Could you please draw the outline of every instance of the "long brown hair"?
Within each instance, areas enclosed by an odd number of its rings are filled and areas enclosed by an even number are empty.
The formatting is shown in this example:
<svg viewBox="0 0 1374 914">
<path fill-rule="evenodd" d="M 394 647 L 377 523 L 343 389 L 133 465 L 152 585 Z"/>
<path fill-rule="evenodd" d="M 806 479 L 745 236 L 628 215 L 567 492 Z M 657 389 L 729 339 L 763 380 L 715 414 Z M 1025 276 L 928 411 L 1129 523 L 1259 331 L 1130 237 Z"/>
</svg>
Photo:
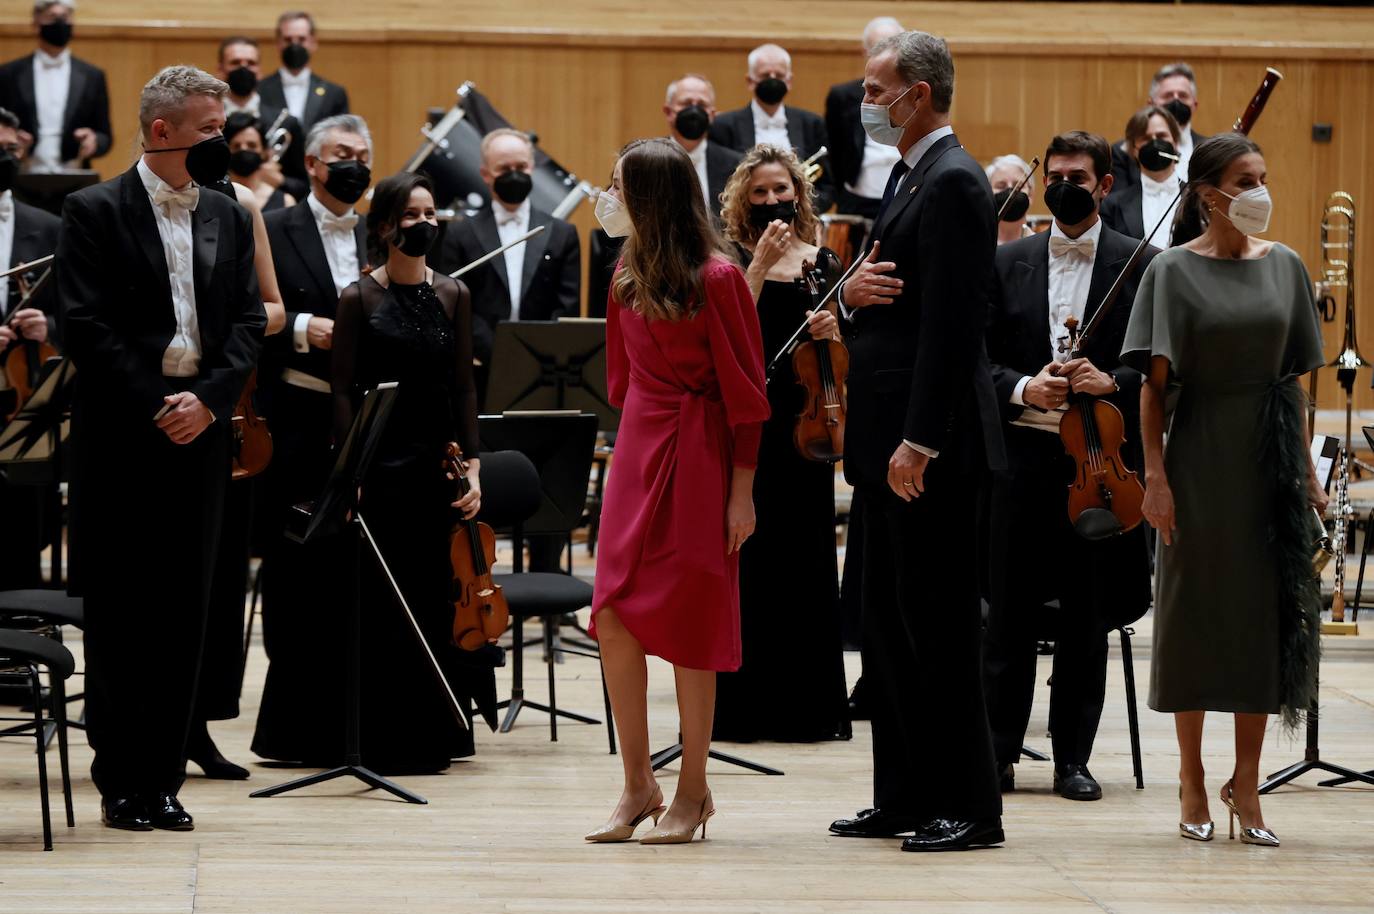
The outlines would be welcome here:
<svg viewBox="0 0 1374 914">
<path fill-rule="evenodd" d="M 704 304 L 703 267 L 713 254 L 724 254 L 724 246 L 709 217 L 701 193 L 697 173 L 686 151 L 670 138 L 635 140 L 623 149 L 620 156 L 622 202 L 634 225 L 622 249 L 622 266 L 611 282 L 614 295 L 620 302 L 649 318 L 676 320 L 690 316 Z"/>
<path fill-rule="evenodd" d="M 1260 147 L 1246 136 L 1238 133 L 1230 132 L 1216 135 L 1198 144 L 1190 159 L 1188 168 L 1189 178 L 1177 208 L 1171 243 L 1176 247 L 1198 237 L 1205 231 L 1209 220 L 1201 194 L 1203 187 L 1218 187 L 1227 168 L 1238 157 L 1252 153 L 1261 153 Z"/>
<path fill-rule="evenodd" d="M 745 245 L 752 245 L 761 237 L 763 229 L 753 225 L 750 218 L 749 184 L 757 167 L 768 164 L 779 164 L 787 171 L 792 184 L 797 213 L 792 224 L 797 237 L 810 242 L 816 238 L 819 221 L 813 205 L 813 186 L 806 178 L 801 163 L 793 151 L 766 144 L 759 144 L 746 153 L 728 182 L 722 196 L 723 205 L 722 216 L 727 238 Z"/>
</svg>

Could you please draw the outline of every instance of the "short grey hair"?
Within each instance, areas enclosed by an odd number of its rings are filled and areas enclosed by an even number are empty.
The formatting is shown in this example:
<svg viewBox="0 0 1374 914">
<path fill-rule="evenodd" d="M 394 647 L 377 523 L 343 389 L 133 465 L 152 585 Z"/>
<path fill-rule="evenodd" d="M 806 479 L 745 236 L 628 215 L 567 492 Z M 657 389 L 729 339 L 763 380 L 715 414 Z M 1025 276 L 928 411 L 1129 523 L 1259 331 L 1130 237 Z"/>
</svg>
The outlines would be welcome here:
<svg viewBox="0 0 1374 914">
<path fill-rule="evenodd" d="M 304 154 L 318 157 L 328 135 L 333 132 L 337 131 L 355 134 L 360 136 L 365 140 L 370 158 L 373 151 L 373 143 L 367 124 L 362 117 L 351 114 L 342 114 L 320 120 L 309 131 L 305 145 Z"/>
<path fill-rule="evenodd" d="M 1014 170 L 1017 174 L 1017 181 L 1031 171 L 1029 163 L 1016 154 L 1005 154 L 994 159 L 985 167 L 985 173 L 990 182 L 996 172 L 1005 169 Z M 1034 172 L 1031 172 L 1031 176 L 1027 182 L 1026 186 L 1034 190 L 1035 183 Z"/>
<path fill-rule="evenodd" d="M 77 5 L 76 0 L 36 0 L 33 4 L 33 15 L 40 15 L 52 6 L 65 6 L 71 11 L 75 12 Z"/>
<path fill-rule="evenodd" d="M 945 39 L 920 31 L 907 31 L 881 40 L 869 53 L 870 58 L 895 51 L 897 72 L 908 86 L 924 81 L 931 87 L 932 107 L 936 112 L 945 113 L 950 110 L 954 88 L 954 65 Z"/>
<path fill-rule="evenodd" d="M 1153 99 L 1161 82 L 1175 76 L 1182 76 L 1187 78 L 1192 92 L 1196 99 L 1197 93 L 1197 86 L 1193 68 L 1187 62 L 1177 61 L 1161 67 L 1153 76 L 1149 89 L 1148 98 Z"/>
<path fill-rule="evenodd" d="M 534 152 L 534 144 L 528 134 L 513 128 L 503 127 L 491 131 L 483 136 L 480 145 L 480 154 L 484 163 L 491 147 L 499 139 L 503 137 L 513 137 L 524 143 L 528 148 L 532 157 Z"/>
<path fill-rule="evenodd" d="M 665 104 L 672 105 L 680 83 L 685 80 L 692 79 L 700 81 L 706 85 L 714 105 L 715 97 L 714 87 L 708 78 L 700 74 L 694 73 L 687 73 L 672 82 L 668 84 L 665 96 Z"/>
<path fill-rule="evenodd" d="M 204 96 L 222 100 L 229 90 L 227 84 L 197 67 L 186 65 L 173 65 L 161 70 L 145 84 L 140 94 L 139 118 L 143 139 L 149 139 L 152 122 L 158 119 L 175 121 L 182 111 L 189 97 Z"/>
<path fill-rule="evenodd" d="M 792 63 L 790 54 L 782 47 L 773 43 L 768 43 L 758 46 L 750 52 L 747 59 L 748 74 L 752 77 L 759 59 L 766 54 L 774 54 L 779 55 L 784 59 L 787 73 L 792 73 Z"/>
<path fill-rule="evenodd" d="M 866 52 L 871 49 L 877 41 L 875 37 L 878 33 L 900 32 L 904 31 L 903 26 L 896 18 L 889 16 L 880 16 L 869 21 L 864 28 L 862 35 L 862 43 Z"/>
</svg>

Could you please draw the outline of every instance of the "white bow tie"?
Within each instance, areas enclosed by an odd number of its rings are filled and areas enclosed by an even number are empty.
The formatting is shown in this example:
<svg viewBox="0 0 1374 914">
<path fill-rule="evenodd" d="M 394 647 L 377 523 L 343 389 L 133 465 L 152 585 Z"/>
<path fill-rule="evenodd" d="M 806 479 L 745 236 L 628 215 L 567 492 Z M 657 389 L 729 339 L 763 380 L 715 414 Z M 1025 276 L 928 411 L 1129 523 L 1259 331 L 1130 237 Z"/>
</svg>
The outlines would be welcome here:
<svg viewBox="0 0 1374 914">
<path fill-rule="evenodd" d="M 39 53 L 37 58 L 43 67 L 49 69 L 56 69 L 62 67 L 68 59 L 64 56 L 52 57 L 44 53 Z"/>
<path fill-rule="evenodd" d="M 356 212 L 351 212 L 342 216 L 337 216 L 329 212 L 324 212 L 321 218 L 321 230 L 343 232 L 352 232 L 356 226 L 359 218 Z"/>
<path fill-rule="evenodd" d="M 498 226 L 504 226 L 514 224 L 518 224 L 520 220 L 520 216 L 519 212 L 510 212 L 508 211 L 497 215 L 497 222 Z"/>
<path fill-rule="evenodd" d="M 785 116 L 777 115 L 772 116 L 765 116 L 758 121 L 757 126 L 764 129 L 785 130 L 787 126 L 787 121 Z"/>
<path fill-rule="evenodd" d="M 1059 257 L 1068 254 L 1077 255 L 1089 260 L 1093 258 L 1095 250 L 1095 241 L 1091 238 L 1070 239 L 1062 236 L 1052 236 L 1049 240 L 1049 249 L 1052 256 Z"/>
<path fill-rule="evenodd" d="M 189 211 L 194 211 L 198 205 L 200 188 L 193 184 L 179 191 L 174 189 L 160 181 L 153 193 L 153 203 L 157 206 L 172 204 Z"/>
</svg>

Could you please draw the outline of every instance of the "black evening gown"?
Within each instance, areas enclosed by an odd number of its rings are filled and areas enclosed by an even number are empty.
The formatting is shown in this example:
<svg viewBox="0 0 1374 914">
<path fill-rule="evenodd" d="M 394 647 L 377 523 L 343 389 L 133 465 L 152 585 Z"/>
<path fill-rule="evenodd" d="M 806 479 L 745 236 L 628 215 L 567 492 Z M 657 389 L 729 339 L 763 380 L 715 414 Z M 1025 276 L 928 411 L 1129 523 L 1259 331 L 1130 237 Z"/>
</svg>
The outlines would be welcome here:
<svg viewBox="0 0 1374 914">
<path fill-rule="evenodd" d="M 767 384 L 771 413 L 764 425 L 754 485 L 756 530 L 741 549 L 740 574 L 742 665 L 736 673 L 719 673 L 713 739 L 732 742 L 765 741 L 797 742 L 850 737 L 841 639 L 834 497 L 834 466 L 801 458 L 793 443 L 793 426 L 804 396 L 792 371 L 790 358 L 785 358 Z M 766 281 L 758 302 L 765 360 L 771 360 L 804 319 L 812 303 L 806 290 L 790 282 Z M 823 248 L 816 259 L 827 276 L 837 276 L 840 268 L 833 252 Z"/>
</svg>

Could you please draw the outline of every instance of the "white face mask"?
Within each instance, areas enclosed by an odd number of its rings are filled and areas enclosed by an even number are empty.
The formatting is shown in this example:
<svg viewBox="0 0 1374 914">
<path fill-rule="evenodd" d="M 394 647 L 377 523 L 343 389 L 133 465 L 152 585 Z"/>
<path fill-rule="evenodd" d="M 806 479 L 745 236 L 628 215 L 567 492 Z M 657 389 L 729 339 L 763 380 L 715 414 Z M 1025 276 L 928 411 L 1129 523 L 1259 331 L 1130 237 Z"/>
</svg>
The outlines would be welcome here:
<svg viewBox="0 0 1374 914">
<path fill-rule="evenodd" d="M 595 215 L 603 230 L 611 237 L 624 237 L 629 235 L 632 227 L 632 221 L 620 200 L 603 190 L 598 196 L 595 208 Z"/>
<path fill-rule="evenodd" d="M 868 137 L 880 145 L 898 146 L 907 125 L 915 113 L 915 109 L 901 125 L 893 125 L 891 121 L 890 108 L 912 90 L 914 84 L 891 102 L 885 105 L 861 103 L 861 123 Z"/>
<path fill-rule="evenodd" d="M 1218 210 L 1221 215 L 1226 216 L 1236 229 L 1247 235 L 1263 234 L 1268 229 L 1272 212 L 1273 204 L 1267 185 L 1260 185 L 1235 196 L 1231 196 L 1218 188 L 1218 192 L 1232 200 L 1229 212 L 1223 213 Z"/>
</svg>

